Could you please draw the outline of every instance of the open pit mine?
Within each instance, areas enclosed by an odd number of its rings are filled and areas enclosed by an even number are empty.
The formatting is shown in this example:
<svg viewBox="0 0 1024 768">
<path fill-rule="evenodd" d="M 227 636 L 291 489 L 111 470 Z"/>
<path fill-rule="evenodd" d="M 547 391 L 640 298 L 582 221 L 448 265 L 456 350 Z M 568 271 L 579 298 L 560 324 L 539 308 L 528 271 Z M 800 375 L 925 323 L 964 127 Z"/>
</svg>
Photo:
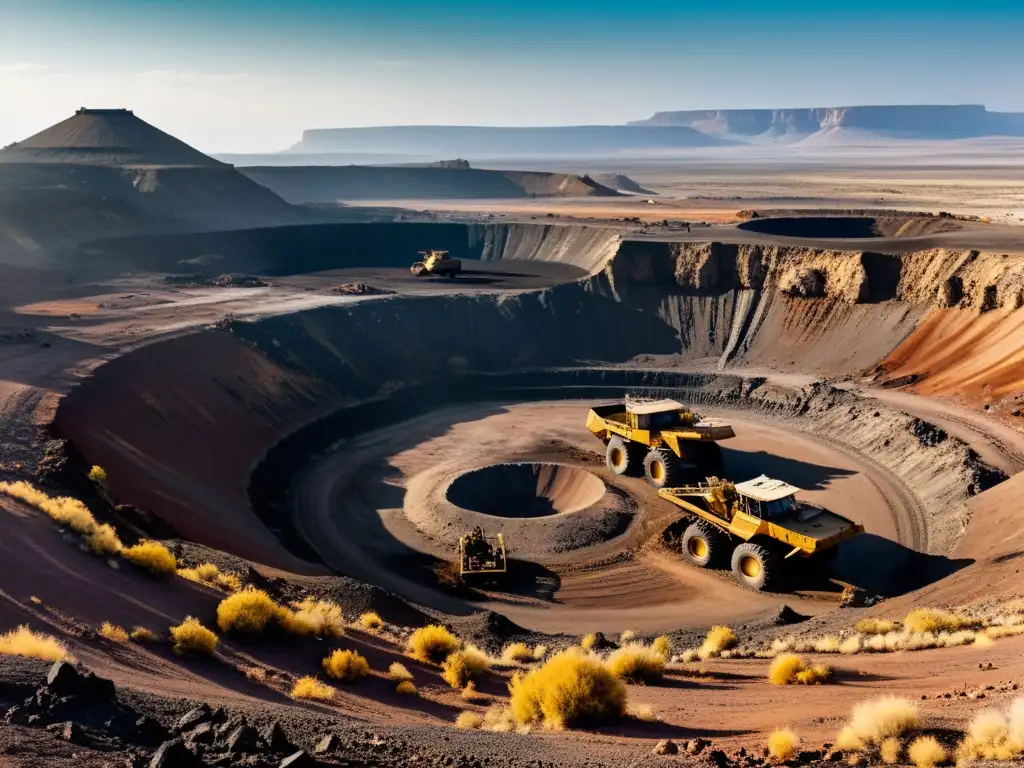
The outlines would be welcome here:
<svg viewBox="0 0 1024 768">
<path fill-rule="evenodd" d="M 271 221 L 221 209 L 238 227 L 200 228 L 194 208 L 172 222 L 102 238 L 90 213 L 86 236 L 30 237 L 17 218 L 4 218 L 0 328 L 0 552 L 0 755 L 47 755 L 43 764 L 485 766 L 755 765 L 831 761 L 933 764 L 1024 752 L 1019 685 L 1024 674 L 1021 471 L 1024 466 L 1024 250 L 1019 229 L 942 216 L 895 213 L 759 217 L 740 224 L 640 234 L 621 224 L 338 222 L 280 200 L 223 165 L 177 168 L 160 190 L 185 211 L 192 184 L 211 172 L 259 198 Z M 40 177 L 111 179 L 103 204 L 156 215 L 137 185 L 121 188 L 74 131 L 52 153 L 38 140 L 0 167 L 8 191 L 30 183 L 42 199 L 69 191 L 39 185 Z M 409 273 L 420 252 L 438 249 L 462 263 L 455 276 Z M 997 735 L 970 726 L 984 707 L 996 711 Z M 588 429 L 591 408 L 621 427 Z M 774 574 L 769 584 L 748 560 L 754 551 Z M 148 144 L 118 162 L 137 164 Z"/>
</svg>

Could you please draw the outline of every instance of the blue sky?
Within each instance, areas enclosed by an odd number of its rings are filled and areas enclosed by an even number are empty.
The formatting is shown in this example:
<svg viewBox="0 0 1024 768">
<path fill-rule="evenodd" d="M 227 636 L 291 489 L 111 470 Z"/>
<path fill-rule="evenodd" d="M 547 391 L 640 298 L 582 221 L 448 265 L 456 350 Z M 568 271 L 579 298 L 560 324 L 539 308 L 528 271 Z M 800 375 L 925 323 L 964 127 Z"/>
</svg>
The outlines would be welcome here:
<svg viewBox="0 0 1024 768">
<path fill-rule="evenodd" d="M 354 125 L 435 123 L 535 125 L 625 122 L 668 109 L 817 106 L 874 103 L 986 103 L 991 109 L 1024 110 L 1024 50 L 1024 0 L 932 1 L 684 0 L 522 0 L 518 2 L 290 0 L 0 0 L 0 145 L 25 137 L 83 106 L 124 106 L 206 151 L 255 151 L 280 149 L 297 141 L 303 128 Z"/>
</svg>

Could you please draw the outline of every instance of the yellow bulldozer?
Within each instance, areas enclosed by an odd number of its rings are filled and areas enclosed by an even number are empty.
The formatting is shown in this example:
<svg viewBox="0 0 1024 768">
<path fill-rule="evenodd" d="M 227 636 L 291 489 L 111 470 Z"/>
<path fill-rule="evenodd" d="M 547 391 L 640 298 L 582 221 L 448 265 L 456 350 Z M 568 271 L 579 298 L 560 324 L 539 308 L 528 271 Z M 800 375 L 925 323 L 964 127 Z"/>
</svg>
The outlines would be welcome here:
<svg viewBox="0 0 1024 768">
<path fill-rule="evenodd" d="M 480 527 L 476 527 L 469 533 L 459 537 L 459 561 L 460 577 L 464 580 L 482 577 L 484 578 L 499 579 L 507 573 L 506 551 L 503 534 L 500 533 L 491 537 L 485 536 Z"/>
<path fill-rule="evenodd" d="M 454 279 L 462 271 L 462 264 L 461 260 L 448 256 L 448 251 L 432 250 L 426 251 L 418 251 L 419 255 L 423 256 L 423 259 L 412 264 L 410 268 L 411 273 L 416 276 L 442 276 Z"/>
<path fill-rule="evenodd" d="M 797 499 L 796 495 L 801 489 L 782 481 L 762 475 L 746 482 L 734 483 L 712 477 L 706 483 L 659 490 L 659 495 L 681 508 L 692 521 L 685 530 L 680 543 L 683 556 L 692 564 L 701 567 L 723 566 L 728 562 L 737 581 L 754 590 L 768 590 L 778 583 L 785 563 L 798 559 L 828 566 L 835 560 L 839 544 L 863 532 L 864 526 L 837 514 Z"/>
<path fill-rule="evenodd" d="M 717 442 L 736 436 L 732 427 L 724 421 L 705 419 L 674 400 L 657 400 L 627 397 L 623 402 L 594 407 L 588 412 L 586 427 L 606 444 L 606 465 L 617 475 L 644 476 L 655 489 L 677 485 L 685 481 L 720 474 L 722 470 L 721 452 Z"/>
</svg>

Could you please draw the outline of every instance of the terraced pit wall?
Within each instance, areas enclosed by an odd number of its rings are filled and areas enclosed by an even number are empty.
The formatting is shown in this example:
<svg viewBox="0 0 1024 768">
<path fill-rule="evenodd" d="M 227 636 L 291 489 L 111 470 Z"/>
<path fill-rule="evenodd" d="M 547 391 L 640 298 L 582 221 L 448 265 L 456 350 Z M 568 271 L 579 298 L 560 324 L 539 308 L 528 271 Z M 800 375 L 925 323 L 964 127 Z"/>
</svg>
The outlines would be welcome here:
<svg viewBox="0 0 1024 768">
<path fill-rule="evenodd" d="M 831 253 L 803 249 L 626 242 L 602 269 L 600 256 L 590 262 L 596 274 L 578 283 L 517 295 L 391 296 L 251 322 L 224 323 L 220 328 L 152 344 L 105 364 L 64 399 L 56 416 L 56 431 L 75 442 L 88 460 L 106 467 L 118 499 L 152 509 L 187 536 L 270 565 L 316 571 L 282 546 L 274 535 L 288 529 L 283 510 L 263 509 L 265 528 L 251 511 L 246 491 L 253 471 L 275 445 L 288 436 L 307 453 L 337 439 L 325 417 L 344 423 L 346 406 L 380 402 L 379 418 L 412 415 L 461 397 L 500 396 L 519 375 L 537 397 L 593 396 L 595 386 L 612 396 L 659 375 L 607 370 L 629 362 L 629 368 L 771 366 L 799 373 L 854 373 L 885 358 L 932 311 L 956 311 L 977 319 L 988 285 L 966 280 L 957 310 L 938 308 L 950 276 L 935 268 L 936 259 L 961 275 L 996 275 L 997 295 L 1011 296 L 1013 270 L 995 270 L 984 255 Z M 670 372 L 662 383 L 705 403 L 751 408 L 867 454 L 901 480 L 919 508 L 904 543 L 935 554 L 953 550 L 968 521 L 962 502 L 998 479 L 965 444 L 918 420 L 824 385 L 801 391 L 734 376 L 689 379 Z M 606 234 L 573 235 L 561 229 L 509 229 L 480 234 L 480 254 L 532 254 L 585 261 L 584 253 L 566 246 L 573 237 L 613 251 L 617 241 Z M 281 488 L 288 482 L 285 464 L 271 478 Z M 602 369 L 556 376 L 550 369 Z M 1014 314 L 1010 307 L 998 304 L 986 313 Z M 573 388 L 571 376 L 584 376 L 585 388 Z M 930 288 L 919 273 L 932 275 Z"/>
</svg>

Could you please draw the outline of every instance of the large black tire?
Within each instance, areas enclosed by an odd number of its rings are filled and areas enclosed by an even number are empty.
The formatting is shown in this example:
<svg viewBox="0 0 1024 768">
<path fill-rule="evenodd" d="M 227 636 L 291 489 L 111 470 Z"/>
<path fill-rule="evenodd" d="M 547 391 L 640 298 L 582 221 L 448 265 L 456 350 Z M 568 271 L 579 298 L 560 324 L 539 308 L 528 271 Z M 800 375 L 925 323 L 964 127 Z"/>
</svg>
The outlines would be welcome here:
<svg viewBox="0 0 1024 768">
<path fill-rule="evenodd" d="M 732 555 L 731 566 L 733 574 L 739 583 L 751 589 L 758 591 L 765 591 L 771 589 L 773 585 L 780 578 L 782 562 L 778 555 L 770 550 L 757 544 L 746 542 L 736 547 Z"/>
<path fill-rule="evenodd" d="M 624 440 L 615 434 L 609 441 L 606 448 L 606 466 L 617 475 L 638 476 L 643 472 L 642 454 L 643 446 Z"/>
<path fill-rule="evenodd" d="M 668 448 L 656 448 L 649 451 L 643 462 L 645 476 L 649 484 L 656 488 L 675 487 L 683 484 L 686 473 L 679 459 Z"/>
<path fill-rule="evenodd" d="M 683 556 L 686 560 L 697 567 L 710 568 L 716 568 L 721 566 L 727 558 L 730 545 L 729 537 L 709 523 L 699 519 L 690 524 L 686 529 L 681 540 L 681 548 Z"/>
</svg>

